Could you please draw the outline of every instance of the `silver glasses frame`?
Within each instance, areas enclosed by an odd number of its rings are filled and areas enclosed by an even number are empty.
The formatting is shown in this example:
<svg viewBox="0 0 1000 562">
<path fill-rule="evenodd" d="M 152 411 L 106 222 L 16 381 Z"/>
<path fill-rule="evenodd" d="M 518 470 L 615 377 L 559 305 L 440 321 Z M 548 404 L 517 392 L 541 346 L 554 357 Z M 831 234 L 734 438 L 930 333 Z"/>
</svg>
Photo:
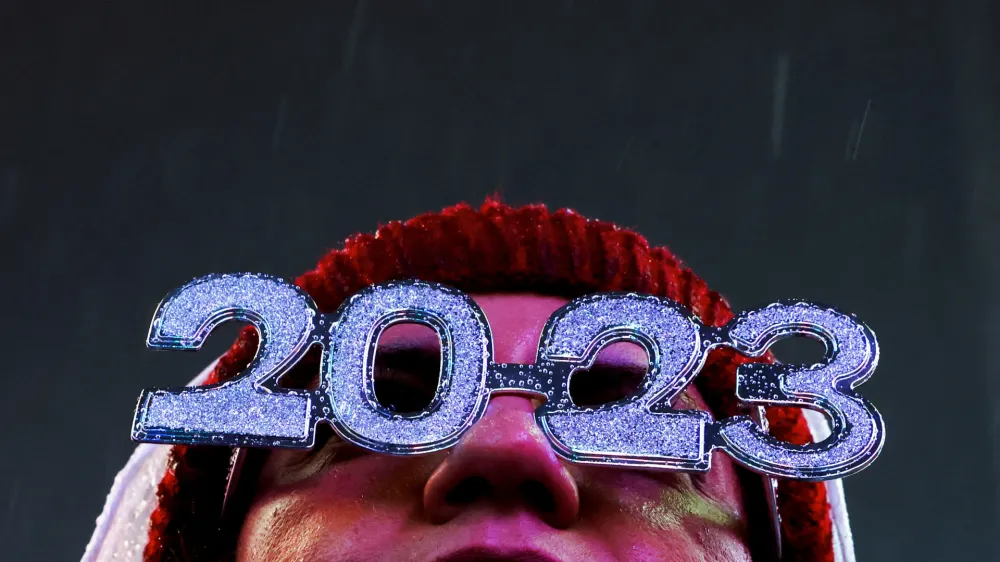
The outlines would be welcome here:
<svg viewBox="0 0 1000 562">
<path fill-rule="evenodd" d="M 466 293 L 440 284 L 411 280 L 369 286 L 346 300 L 334 314 L 322 314 L 305 291 L 280 278 L 250 273 L 203 276 L 168 294 L 156 309 L 146 343 L 153 349 L 197 350 L 217 325 L 232 320 L 250 323 L 259 332 L 261 344 L 250 366 L 231 381 L 200 387 L 144 390 L 138 400 L 131 437 L 138 442 L 273 448 L 311 448 L 318 423 L 329 423 L 342 439 L 375 452 L 397 455 L 423 454 L 449 448 L 484 415 L 490 395 L 514 392 L 543 399 L 534 416 L 558 455 L 572 462 L 596 465 L 703 472 L 711 468 L 711 452 L 720 448 L 745 467 L 768 477 L 820 481 L 844 477 L 866 468 L 880 454 L 885 438 L 882 415 L 854 389 L 870 377 L 878 362 L 878 345 L 873 332 L 855 317 L 806 301 L 783 301 L 738 315 L 723 327 L 706 326 L 690 311 L 670 299 L 635 293 L 602 293 L 576 298 L 552 314 L 542 331 L 534 364 L 494 363 L 492 333 L 484 312 Z M 736 396 L 752 407 L 785 405 L 818 409 L 831 421 L 832 435 L 822 442 L 801 446 L 779 441 L 761 427 L 762 416 L 737 416 L 715 421 L 707 411 L 671 409 L 670 402 L 694 380 L 713 348 L 727 347 L 758 357 L 780 338 L 805 335 L 825 342 L 825 361 L 810 366 L 757 363 L 742 364 L 737 373 Z M 419 322 L 434 328 L 442 345 L 440 381 L 431 404 L 422 412 L 407 415 L 389 411 L 374 397 L 373 364 L 381 332 L 399 322 Z M 650 362 L 642 385 L 633 396 L 594 408 L 577 408 L 568 390 L 573 373 L 590 367 L 603 347 L 622 340 L 638 344 L 646 350 Z M 282 389 L 275 382 L 314 346 L 324 348 L 319 387 L 311 390 Z"/>
</svg>

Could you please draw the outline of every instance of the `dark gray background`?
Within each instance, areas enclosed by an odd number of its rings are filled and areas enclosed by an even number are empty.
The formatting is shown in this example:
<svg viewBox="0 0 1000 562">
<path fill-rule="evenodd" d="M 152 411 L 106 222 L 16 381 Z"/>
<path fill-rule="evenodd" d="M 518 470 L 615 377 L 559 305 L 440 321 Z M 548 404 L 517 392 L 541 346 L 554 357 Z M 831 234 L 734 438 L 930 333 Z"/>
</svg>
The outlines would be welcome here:
<svg viewBox="0 0 1000 562">
<path fill-rule="evenodd" d="M 655 243 L 668 245 L 740 309 L 795 295 L 827 302 L 856 313 L 877 331 L 883 364 L 864 390 L 887 418 L 888 444 L 872 468 L 847 480 L 859 561 L 992 560 L 997 556 L 997 420 L 1000 374 L 991 352 L 998 313 L 1000 136 L 996 7 L 980 2 L 467 2 L 364 0 L 269 6 L 230 2 L 4 2 L 0 8 L 0 230 L 3 268 L 0 490 L 0 560 L 49 561 L 78 559 L 113 478 L 132 450 L 127 429 L 141 388 L 183 383 L 229 343 L 236 329 L 224 330 L 199 354 L 150 353 L 142 344 L 154 306 L 165 293 L 193 277 L 216 271 L 255 270 L 294 278 L 350 233 L 499 190 L 511 204 L 542 201 L 639 228 Z"/>
</svg>

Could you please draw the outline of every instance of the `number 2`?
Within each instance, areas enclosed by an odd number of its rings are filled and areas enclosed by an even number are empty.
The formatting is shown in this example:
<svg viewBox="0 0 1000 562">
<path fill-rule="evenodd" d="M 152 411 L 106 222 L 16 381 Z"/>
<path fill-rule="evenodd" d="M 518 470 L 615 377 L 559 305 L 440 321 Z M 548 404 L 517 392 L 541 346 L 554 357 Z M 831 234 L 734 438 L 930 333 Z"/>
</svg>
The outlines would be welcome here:
<svg viewBox="0 0 1000 562">
<path fill-rule="evenodd" d="M 158 307 L 150 328 L 147 344 L 150 348 L 198 350 L 215 327 L 226 321 L 239 320 L 251 323 L 260 333 L 260 346 L 257 354 L 246 370 L 234 379 L 220 384 L 203 387 L 143 391 L 139 400 L 131 436 L 136 440 L 169 443 L 256 446 L 308 447 L 312 444 L 313 430 L 310 413 L 311 398 L 307 392 L 275 391 L 265 386 L 266 382 L 274 380 L 302 358 L 308 349 L 317 312 L 313 300 L 298 288 L 281 279 L 255 274 L 233 274 L 202 277 L 169 294 Z"/>
<path fill-rule="evenodd" d="M 704 357 L 700 340 L 699 324 L 679 306 L 665 299 L 635 294 L 611 293 L 576 299 L 555 313 L 543 329 L 537 362 L 565 363 L 571 371 L 590 367 L 603 346 L 620 341 L 628 341 L 641 345 L 647 352 L 650 362 L 643 384 L 635 395 L 619 402 L 595 408 L 580 409 L 572 404 L 568 392 L 569 374 L 563 384 L 561 399 L 544 404 L 536 415 L 539 423 L 560 455 L 576 462 L 609 465 L 705 471 L 710 467 L 710 450 L 706 448 L 705 429 L 711 418 L 707 412 L 653 407 L 659 404 L 666 404 L 684 389 L 697 373 Z"/>
</svg>

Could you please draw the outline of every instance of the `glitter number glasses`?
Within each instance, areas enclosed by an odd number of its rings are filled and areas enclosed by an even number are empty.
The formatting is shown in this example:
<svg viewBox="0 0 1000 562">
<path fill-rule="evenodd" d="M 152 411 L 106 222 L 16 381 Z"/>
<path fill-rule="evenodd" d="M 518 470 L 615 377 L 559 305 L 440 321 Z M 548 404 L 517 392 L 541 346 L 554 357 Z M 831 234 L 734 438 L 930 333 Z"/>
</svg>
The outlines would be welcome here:
<svg viewBox="0 0 1000 562">
<path fill-rule="evenodd" d="M 885 430 L 878 410 L 853 390 L 873 373 L 879 356 L 874 333 L 853 317 L 807 302 L 784 302 L 741 314 L 721 329 L 706 326 L 672 300 L 631 293 L 603 293 L 575 299 L 554 313 L 544 327 L 535 364 L 495 364 L 490 327 L 480 307 L 462 292 L 436 284 L 408 281 L 371 286 L 348 299 L 334 315 L 322 315 L 308 295 L 284 280 L 252 273 L 202 277 L 169 294 L 159 305 L 149 330 L 148 345 L 152 348 L 197 350 L 215 327 L 228 319 L 250 322 L 262 336 L 257 355 L 245 371 L 231 381 L 210 386 L 144 391 L 140 397 L 132 429 L 132 439 L 143 442 L 261 447 L 312 447 L 318 423 L 329 422 L 341 438 L 375 452 L 405 455 L 432 452 L 452 446 L 484 413 L 491 393 L 513 392 L 545 398 L 534 416 L 559 455 L 573 462 L 690 471 L 708 471 L 713 449 L 720 448 L 749 469 L 769 476 L 821 481 L 848 475 L 867 467 L 881 451 Z M 818 339 L 826 343 L 826 361 L 815 366 L 748 364 L 738 370 L 736 392 L 739 399 L 757 405 L 792 405 L 819 409 L 831 420 L 832 434 L 821 442 L 803 447 L 779 441 L 745 415 L 714 422 L 708 412 L 670 409 L 669 404 L 696 376 L 711 349 L 725 345 L 752 356 L 762 355 L 776 340 L 797 334 Z M 374 392 L 374 362 L 379 337 L 391 325 L 404 322 L 422 323 L 435 331 L 441 344 L 441 372 L 434 398 L 422 411 L 411 414 L 396 413 L 379 404 Z M 568 391 L 572 373 L 590 367 L 603 347 L 622 340 L 638 344 L 646 350 L 650 362 L 643 382 L 632 397 L 593 408 L 576 407 Z M 320 385 L 311 391 L 280 388 L 275 381 L 301 359 L 311 345 L 323 346 Z"/>
</svg>

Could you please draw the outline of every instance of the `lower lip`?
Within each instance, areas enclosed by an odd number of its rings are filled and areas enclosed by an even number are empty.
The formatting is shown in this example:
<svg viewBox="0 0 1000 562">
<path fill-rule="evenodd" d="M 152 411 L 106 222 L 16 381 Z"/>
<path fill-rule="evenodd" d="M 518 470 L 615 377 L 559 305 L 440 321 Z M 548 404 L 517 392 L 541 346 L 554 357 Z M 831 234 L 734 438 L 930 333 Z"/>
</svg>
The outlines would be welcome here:
<svg viewBox="0 0 1000 562">
<path fill-rule="evenodd" d="M 557 562 L 556 560 L 548 556 L 534 552 L 526 551 L 508 551 L 491 548 L 467 548 L 443 557 L 436 560 L 436 562 Z"/>
</svg>

